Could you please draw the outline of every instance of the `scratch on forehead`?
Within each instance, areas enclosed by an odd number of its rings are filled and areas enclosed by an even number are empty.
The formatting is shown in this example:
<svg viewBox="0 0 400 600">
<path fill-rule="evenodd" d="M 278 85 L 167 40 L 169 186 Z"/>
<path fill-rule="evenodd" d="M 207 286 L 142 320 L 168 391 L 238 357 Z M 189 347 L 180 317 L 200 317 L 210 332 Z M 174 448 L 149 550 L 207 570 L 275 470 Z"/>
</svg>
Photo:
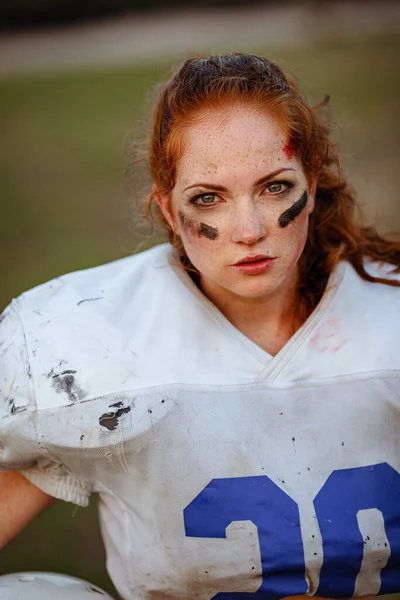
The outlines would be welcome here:
<svg viewBox="0 0 400 600">
<path fill-rule="evenodd" d="M 289 138 L 283 148 L 283 153 L 284 151 L 285 155 L 289 160 L 293 158 L 294 154 L 292 142 L 291 142 L 290 138 Z"/>
</svg>

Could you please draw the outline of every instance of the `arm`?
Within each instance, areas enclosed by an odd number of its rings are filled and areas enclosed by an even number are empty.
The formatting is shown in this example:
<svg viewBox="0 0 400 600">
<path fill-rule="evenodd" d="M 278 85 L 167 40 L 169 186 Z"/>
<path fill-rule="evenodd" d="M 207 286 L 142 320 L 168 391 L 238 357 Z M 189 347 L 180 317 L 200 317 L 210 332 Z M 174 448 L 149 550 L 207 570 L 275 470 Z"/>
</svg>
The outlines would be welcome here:
<svg viewBox="0 0 400 600">
<path fill-rule="evenodd" d="M 35 486 L 16 471 L 0 471 L 0 550 L 28 525 L 33 518 L 55 503 L 56 499 L 48 495 Z"/>
</svg>

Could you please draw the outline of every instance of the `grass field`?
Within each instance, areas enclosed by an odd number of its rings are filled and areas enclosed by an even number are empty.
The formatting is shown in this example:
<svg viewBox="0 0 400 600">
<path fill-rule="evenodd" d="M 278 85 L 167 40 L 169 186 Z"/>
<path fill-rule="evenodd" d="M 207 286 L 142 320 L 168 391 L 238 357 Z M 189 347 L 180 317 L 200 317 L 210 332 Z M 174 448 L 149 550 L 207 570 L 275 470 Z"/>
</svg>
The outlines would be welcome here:
<svg viewBox="0 0 400 600">
<path fill-rule="evenodd" d="M 137 199 L 144 191 L 133 185 L 129 195 L 124 191 L 125 145 L 128 136 L 136 132 L 144 114 L 149 89 L 168 73 L 169 65 L 159 62 L 155 68 L 78 71 L 0 79 L 0 187 L 1 191 L 0 248 L 3 259 L 0 263 L 0 309 L 23 290 L 64 272 L 94 265 L 128 254 L 136 249 L 139 241 L 134 220 Z M 300 80 L 306 93 L 317 103 L 325 93 L 330 93 L 334 118 L 340 124 L 336 136 L 339 140 L 345 169 L 359 193 L 370 219 L 385 229 L 400 229 L 400 213 L 397 184 L 400 149 L 398 141 L 400 132 L 398 113 L 400 94 L 400 72 L 398 66 L 400 51 L 400 36 L 388 36 L 332 41 L 277 51 L 272 48 L 261 48 L 260 52 L 276 60 Z M 35 569 L 60 571 L 84 577 L 112 591 L 104 566 L 104 557 L 97 524 L 94 500 L 89 510 L 75 509 L 71 504 L 60 505 L 43 515 L 1 554 L 0 574 L 15 570 Z"/>
</svg>

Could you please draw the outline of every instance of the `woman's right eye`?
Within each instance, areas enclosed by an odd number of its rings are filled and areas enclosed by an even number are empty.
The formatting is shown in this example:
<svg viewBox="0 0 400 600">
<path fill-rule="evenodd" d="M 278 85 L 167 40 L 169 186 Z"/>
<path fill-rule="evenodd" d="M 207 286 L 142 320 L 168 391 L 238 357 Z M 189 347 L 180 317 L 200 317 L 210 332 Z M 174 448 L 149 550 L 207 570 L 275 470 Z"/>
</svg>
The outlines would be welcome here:
<svg viewBox="0 0 400 600">
<path fill-rule="evenodd" d="M 212 193 L 208 193 L 210 194 L 203 194 L 195 196 L 191 201 L 191 203 L 196 204 L 201 206 L 210 205 L 214 204 L 218 198 L 217 194 Z"/>
</svg>

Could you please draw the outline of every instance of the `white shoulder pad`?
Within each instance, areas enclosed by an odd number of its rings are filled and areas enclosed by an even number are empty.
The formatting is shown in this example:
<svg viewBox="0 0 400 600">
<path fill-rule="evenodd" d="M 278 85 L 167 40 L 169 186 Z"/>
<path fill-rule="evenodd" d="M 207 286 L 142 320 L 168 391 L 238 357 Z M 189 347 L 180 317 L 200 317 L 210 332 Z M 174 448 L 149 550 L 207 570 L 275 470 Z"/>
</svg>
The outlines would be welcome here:
<svg viewBox="0 0 400 600">
<path fill-rule="evenodd" d="M 35 402 L 32 383 L 32 376 L 26 347 L 24 331 L 13 302 L 0 317 L 0 468 L 23 468 L 34 464 L 37 451 L 36 437 L 31 416 L 35 408 Z"/>
</svg>

